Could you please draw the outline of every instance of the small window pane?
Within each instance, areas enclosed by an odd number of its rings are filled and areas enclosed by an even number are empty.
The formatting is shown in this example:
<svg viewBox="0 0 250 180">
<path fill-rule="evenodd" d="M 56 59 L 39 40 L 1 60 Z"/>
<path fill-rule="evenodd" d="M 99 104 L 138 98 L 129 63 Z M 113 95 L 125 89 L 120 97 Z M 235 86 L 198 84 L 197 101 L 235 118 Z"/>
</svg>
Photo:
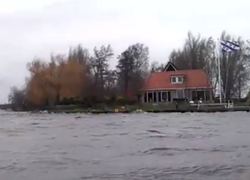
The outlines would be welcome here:
<svg viewBox="0 0 250 180">
<path fill-rule="evenodd" d="M 179 83 L 183 82 L 183 77 L 179 76 L 178 78 L 178 82 L 181 82 Z"/>
</svg>

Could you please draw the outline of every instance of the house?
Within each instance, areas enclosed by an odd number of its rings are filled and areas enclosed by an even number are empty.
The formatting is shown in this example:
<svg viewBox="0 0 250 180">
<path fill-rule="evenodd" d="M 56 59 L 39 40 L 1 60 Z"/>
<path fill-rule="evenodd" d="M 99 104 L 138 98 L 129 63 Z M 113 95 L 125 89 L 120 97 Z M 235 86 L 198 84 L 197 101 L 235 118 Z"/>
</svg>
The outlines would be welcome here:
<svg viewBox="0 0 250 180">
<path fill-rule="evenodd" d="M 213 89 L 210 82 L 209 78 L 203 70 L 201 69 L 178 70 L 176 66 L 173 63 L 169 62 L 164 69 L 163 72 L 159 72 L 151 73 L 145 82 L 141 90 L 142 94 L 142 102 L 146 103 L 149 102 L 171 102 L 175 99 L 182 99 L 186 98 L 193 101 L 197 100 L 210 101 L 212 100 L 212 95 Z"/>
</svg>

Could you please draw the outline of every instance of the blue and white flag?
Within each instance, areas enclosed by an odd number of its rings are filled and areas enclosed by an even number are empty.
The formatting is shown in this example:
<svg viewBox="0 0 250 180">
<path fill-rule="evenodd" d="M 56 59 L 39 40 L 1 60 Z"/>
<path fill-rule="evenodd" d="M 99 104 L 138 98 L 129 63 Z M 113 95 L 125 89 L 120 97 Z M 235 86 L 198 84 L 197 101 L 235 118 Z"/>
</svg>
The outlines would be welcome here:
<svg viewBox="0 0 250 180">
<path fill-rule="evenodd" d="M 240 46 L 238 42 L 234 41 L 230 41 L 220 40 L 220 43 L 222 52 L 231 52 L 236 51 L 240 49 Z"/>
</svg>

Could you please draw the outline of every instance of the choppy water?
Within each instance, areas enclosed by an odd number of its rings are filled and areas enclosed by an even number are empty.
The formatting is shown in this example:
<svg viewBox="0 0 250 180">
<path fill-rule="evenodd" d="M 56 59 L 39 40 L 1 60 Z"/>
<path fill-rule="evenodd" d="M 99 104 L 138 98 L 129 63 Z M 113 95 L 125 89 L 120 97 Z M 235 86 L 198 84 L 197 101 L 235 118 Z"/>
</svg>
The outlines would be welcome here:
<svg viewBox="0 0 250 180">
<path fill-rule="evenodd" d="M 101 179 L 112 180 L 186 180 L 250 180 L 250 122 L 249 113 L 182 114 L 163 114 L 103 115 L 86 115 L 82 114 L 74 115 L 63 114 L 59 115 L 39 114 L 22 114 L 0 111 L 0 180 L 97 180 Z"/>
</svg>

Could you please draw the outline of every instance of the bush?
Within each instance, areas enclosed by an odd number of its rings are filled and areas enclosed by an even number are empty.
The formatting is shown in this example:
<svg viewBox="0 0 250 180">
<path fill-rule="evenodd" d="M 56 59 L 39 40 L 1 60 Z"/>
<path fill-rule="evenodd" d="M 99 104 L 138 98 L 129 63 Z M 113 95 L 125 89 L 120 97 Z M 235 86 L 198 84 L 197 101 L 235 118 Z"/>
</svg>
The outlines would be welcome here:
<svg viewBox="0 0 250 180">
<path fill-rule="evenodd" d="M 72 105 L 58 105 L 54 108 L 57 110 L 71 110 L 79 108 L 79 106 L 71 104 Z"/>
<path fill-rule="evenodd" d="M 88 108 L 93 108 L 102 104 L 102 106 L 109 106 L 120 105 L 122 106 L 127 105 L 131 105 L 138 104 L 140 98 L 137 96 L 131 98 L 123 97 L 125 96 L 120 96 L 116 97 L 115 95 L 110 95 L 112 96 L 107 96 L 100 98 L 95 97 L 97 96 L 92 96 L 86 97 L 82 99 L 80 97 L 76 97 L 64 98 L 59 101 L 57 105 L 61 106 L 74 105 L 81 107 Z"/>
<path fill-rule="evenodd" d="M 117 97 L 116 102 L 116 104 L 121 105 L 133 105 L 138 103 L 139 102 L 137 97 L 130 98 L 126 98 L 122 96 L 118 96 L 120 97 Z"/>
<path fill-rule="evenodd" d="M 68 98 L 64 97 L 63 99 L 59 101 L 57 105 L 71 105 L 72 104 L 77 105 L 81 105 L 82 103 L 82 101 L 80 97 L 74 97 L 76 98 L 72 97 Z"/>
<path fill-rule="evenodd" d="M 117 99 L 115 95 L 112 95 L 110 98 L 110 102 L 112 103 L 116 103 L 116 99 Z"/>
<path fill-rule="evenodd" d="M 122 105 L 126 104 L 126 101 L 124 97 L 122 96 L 120 96 L 116 98 L 116 104 L 118 105 Z"/>
</svg>

